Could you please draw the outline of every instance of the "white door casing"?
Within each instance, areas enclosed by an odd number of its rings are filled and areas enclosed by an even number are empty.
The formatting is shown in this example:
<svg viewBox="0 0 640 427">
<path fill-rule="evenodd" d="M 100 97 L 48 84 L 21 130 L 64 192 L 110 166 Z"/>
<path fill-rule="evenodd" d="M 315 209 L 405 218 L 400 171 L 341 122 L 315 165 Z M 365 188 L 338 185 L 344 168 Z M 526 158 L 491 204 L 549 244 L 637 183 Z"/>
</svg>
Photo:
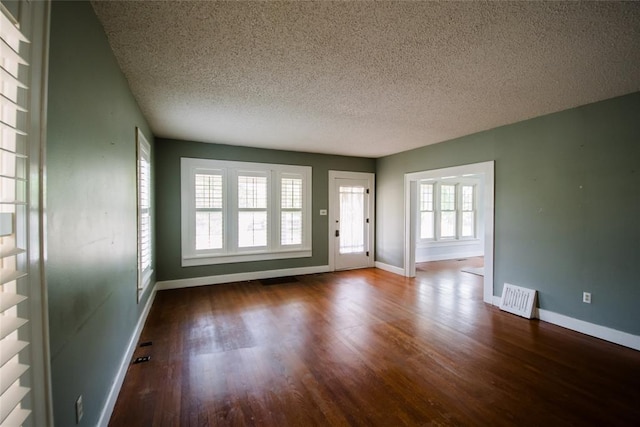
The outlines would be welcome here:
<svg viewBox="0 0 640 427">
<path fill-rule="evenodd" d="M 329 263 L 331 271 L 371 267 L 374 263 L 373 245 L 374 241 L 374 188 L 375 178 L 374 174 L 366 173 L 335 171 L 329 171 Z"/>
<path fill-rule="evenodd" d="M 404 274 L 408 277 L 416 277 L 415 257 L 416 243 L 415 237 L 417 222 L 417 181 L 424 179 L 446 176 L 470 174 L 480 174 L 484 175 L 484 240 L 484 263 L 485 267 L 483 301 L 491 304 L 493 299 L 494 247 L 494 161 L 486 162 L 405 174 L 404 196 L 405 204 L 405 227 Z"/>
</svg>

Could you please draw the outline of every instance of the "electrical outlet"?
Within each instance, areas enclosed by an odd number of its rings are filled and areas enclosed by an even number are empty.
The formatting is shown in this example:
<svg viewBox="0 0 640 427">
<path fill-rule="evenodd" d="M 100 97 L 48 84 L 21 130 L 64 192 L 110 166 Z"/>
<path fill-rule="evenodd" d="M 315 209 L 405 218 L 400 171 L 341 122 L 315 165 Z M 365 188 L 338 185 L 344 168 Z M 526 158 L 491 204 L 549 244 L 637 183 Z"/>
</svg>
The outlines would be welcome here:
<svg viewBox="0 0 640 427">
<path fill-rule="evenodd" d="M 591 293 L 587 292 L 583 292 L 583 303 L 591 304 Z"/>
<path fill-rule="evenodd" d="M 77 399 L 75 403 L 76 417 L 76 424 L 79 424 L 83 417 L 83 398 L 81 394 Z"/>
</svg>

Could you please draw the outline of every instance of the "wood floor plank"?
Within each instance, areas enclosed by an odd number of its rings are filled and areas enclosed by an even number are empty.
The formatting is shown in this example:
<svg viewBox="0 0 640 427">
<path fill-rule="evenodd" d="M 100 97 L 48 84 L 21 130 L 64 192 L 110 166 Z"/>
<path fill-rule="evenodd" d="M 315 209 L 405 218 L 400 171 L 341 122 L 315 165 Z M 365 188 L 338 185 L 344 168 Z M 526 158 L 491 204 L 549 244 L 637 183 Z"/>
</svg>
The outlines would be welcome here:
<svg viewBox="0 0 640 427">
<path fill-rule="evenodd" d="M 158 292 L 140 339 L 154 344 L 136 349 L 135 356 L 151 355 L 151 361 L 130 366 L 109 426 L 353 426 L 448 425 L 480 426 L 599 425 L 618 426 L 635 425 L 640 418 L 640 352 L 612 344 L 536 320 L 525 320 L 482 303 L 482 278 L 459 270 L 483 265 L 482 258 L 419 264 L 416 278 L 409 279 L 376 269 L 299 276 L 298 281 L 266 286 L 257 281 Z"/>
</svg>

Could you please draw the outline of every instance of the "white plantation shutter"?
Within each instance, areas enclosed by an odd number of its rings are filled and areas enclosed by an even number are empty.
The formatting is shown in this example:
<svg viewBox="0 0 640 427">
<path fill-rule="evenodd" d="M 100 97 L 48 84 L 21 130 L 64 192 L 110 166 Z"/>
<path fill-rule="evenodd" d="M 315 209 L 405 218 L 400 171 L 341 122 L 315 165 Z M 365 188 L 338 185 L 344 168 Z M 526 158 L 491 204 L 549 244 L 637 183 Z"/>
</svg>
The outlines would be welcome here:
<svg viewBox="0 0 640 427">
<path fill-rule="evenodd" d="M 29 371 L 28 359 L 20 354 L 30 344 L 22 338 L 29 334 L 20 334 L 20 329 L 28 324 L 28 309 L 24 303 L 28 297 L 26 244 L 27 240 L 27 180 L 28 176 L 26 126 L 26 110 L 21 104 L 27 97 L 28 88 L 21 79 L 26 73 L 22 68 L 29 64 L 20 57 L 20 44 L 28 42 L 10 18 L 0 8 L 0 282 L 0 427 L 21 426 L 30 414 L 29 405 L 24 402 L 30 391 L 27 375 Z"/>
<path fill-rule="evenodd" d="M 142 133 L 140 129 L 136 129 L 138 157 L 137 161 L 138 187 L 138 301 L 150 282 L 152 271 L 151 210 L 151 149 L 149 143 Z"/>
<path fill-rule="evenodd" d="M 222 171 L 207 171 L 207 173 L 196 173 L 195 178 L 195 250 L 219 250 L 223 249 L 224 241 L 224 224 L 223 209 L 224 205 L 223 190 L 223 178 Z"/>
<path fill-rule="evenodd" d="M 303 235 L 303 179 L 300 175 L 287 174 L 283 174 L 280 181 L 281 203 L 281 229 L 280 244 L 284 246 L 287 245 L 302 245 Z"/>
<path fill-rule="evenodd" d="M 245 248 L 266 247 L 268 244 L 268 228 L 269 224 L 268 199 L 268 195 L 269 181 L 267 173 L 261 173 L 265 176 L 258 176 L 259 172 L 248 174 L 242 171 L 243 175 L 238 175 L 237 182 L 237 197 L 238 201 L 237 212 L 238 217 L 237 222 L 237 227 L 238 231 L 237 242 L 239 248 Z"/>
</svg>

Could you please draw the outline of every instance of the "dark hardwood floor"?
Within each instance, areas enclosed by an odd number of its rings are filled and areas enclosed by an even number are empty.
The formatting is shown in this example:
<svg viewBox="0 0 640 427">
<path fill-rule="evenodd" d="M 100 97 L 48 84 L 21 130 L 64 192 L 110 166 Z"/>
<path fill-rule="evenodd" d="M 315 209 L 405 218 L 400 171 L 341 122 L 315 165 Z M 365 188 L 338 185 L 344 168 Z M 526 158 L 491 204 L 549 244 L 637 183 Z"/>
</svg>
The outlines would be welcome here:
<svg viewBox="0 0 640 427">
<path fill-rule="evenodd" d="M 109 426 L 351 426 L 437 426 L 441 425 L 498 426 L 593 426 L 636 425 L 640 422 L 640 352 L 576 333 L 547 323 L 517 317 L 482 302 L 482 277 L 460 271 L 461 267 L 482 265 L 479 259 L 421 264 L 416 279 L 408 279 L 376 269 L 299 276 L 297 282 L 264 286 L 258 281 L 158 292 L 140 340 L 153 342 L 152 346 L 138 348 L 134 356 L 151 355 L 151 361 L 130 366 Z"/>
</svg>

